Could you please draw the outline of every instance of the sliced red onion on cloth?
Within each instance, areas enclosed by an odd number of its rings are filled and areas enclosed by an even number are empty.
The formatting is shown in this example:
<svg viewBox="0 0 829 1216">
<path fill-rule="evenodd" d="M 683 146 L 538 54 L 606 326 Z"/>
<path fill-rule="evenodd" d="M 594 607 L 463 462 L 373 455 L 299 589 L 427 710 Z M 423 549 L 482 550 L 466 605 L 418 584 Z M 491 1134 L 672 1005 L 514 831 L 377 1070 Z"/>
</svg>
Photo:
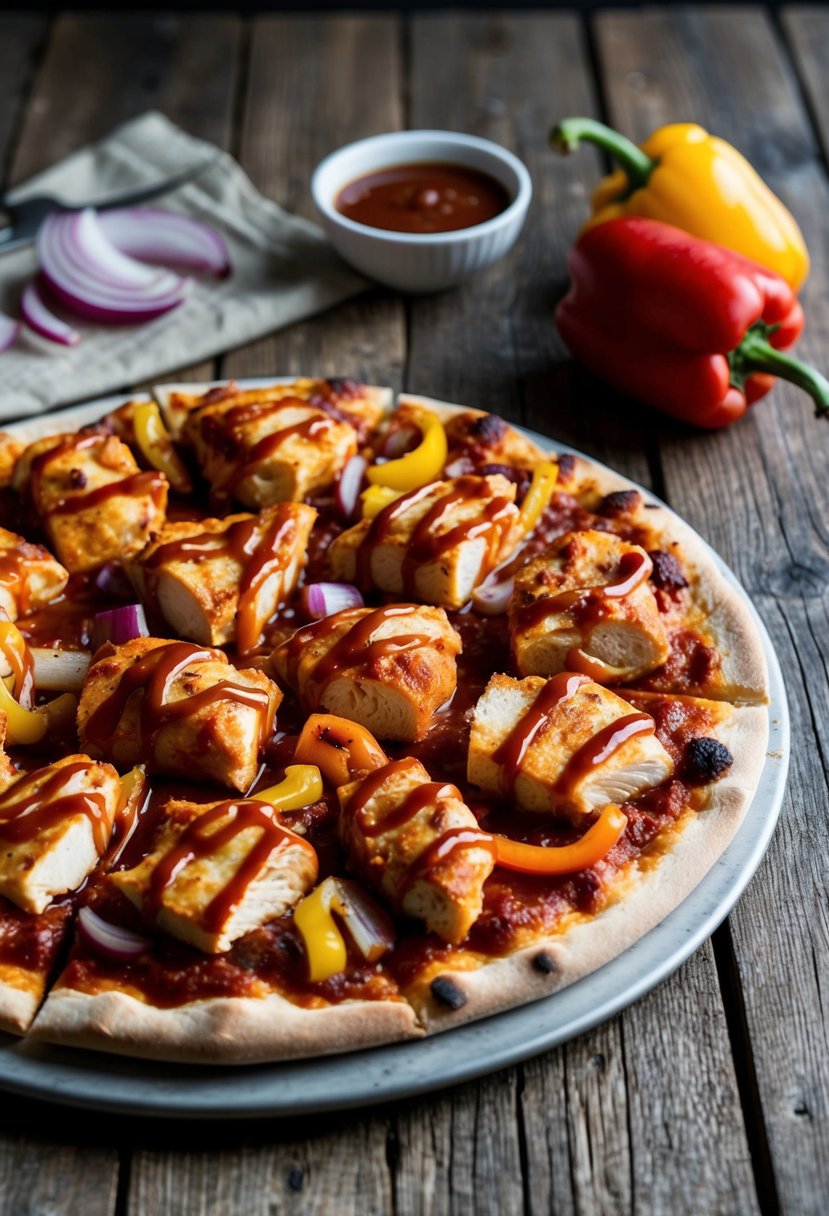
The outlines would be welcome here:
<svg viewBox="0 0 829 1216">
<path fill-rule="evenodd" d="M 118 645 L 138 637 L 150 636 L 143 606 L 139 604 L 132 604 L 96 614 L 93 626 L 93 644 L 96 648 L 108 642 Z"/>
<path fill-rule="evenodd" d="M 119 323 L 146 320 L 170 310 L 182 302 L 188 290 L 189 281 L 169 271 L 152 268 L 121 253 L 106 236 L 95 213 L 89 209 L 80 212 L 51 214 L 44 222 L 38 235 L 38 250 L 42 278 L 52 295 L 71 310 L 89 319 Z"/>
<path fill-rule="evenodd" d="M 350 519 L 355 513 L 360 492 L 362 488 L 368 463 L 364 457 L 355 455 L 346 462 L 336 486 L 335 497 L 337 507 L 346 519 Z"/>
<path fill-rule="evenodd" d="M 364 606 L 364 600 L 359 590 L 354 585 L 322 582 L 306 585 L 303 589 L 300 600 L 307 615 L 313 619 L 322 619 L 335 613 L 346 609 Z"/>
<path fill-rule="evenodd" d="M 80 334 L 71 326 L 54 315 L 43 301 L 36 281 L 31 281 L 23 291 L 20 304 L 21 314 L 27 325 L 39 335 L 51 341 L 67 346 L 75 346 L 80 340 Z"/>
<path fill-rule="evenodd" d="M 101 953 L 117 960 L 136 958 L 146 951 L 152 943 L 150 939 L 104 920 L 88 906 L 83 906 L 78 913 L 78 923 L 84 936 L 90 945 Z"/>
<path fill-rule="evenodd" d="M 224 278 L 231 270 L 229 254 L 223 238 L 211 228 L 197 220 L 175 213 L 153 208 L 120 208 L 100 213 L 98 218 L 103 232 L 119 251 L 138 260 L 211 273 Z"/>
<path fill-rule="evenodd" d="M 0 352 L 9 348 L 16 340 L 20 330 L 20 322 L 12 318 L 5 314 L 0 313 Z"/>
</svg>

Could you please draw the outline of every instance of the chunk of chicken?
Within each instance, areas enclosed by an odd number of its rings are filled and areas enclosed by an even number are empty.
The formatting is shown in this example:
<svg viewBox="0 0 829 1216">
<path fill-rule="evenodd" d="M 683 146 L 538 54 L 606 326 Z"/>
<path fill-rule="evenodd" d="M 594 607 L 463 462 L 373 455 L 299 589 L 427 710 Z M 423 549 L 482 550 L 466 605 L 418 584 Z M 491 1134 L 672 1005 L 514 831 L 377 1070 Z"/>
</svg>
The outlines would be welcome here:
<svg viewBox="0 0 829 1216">
<path fill-rule="evenodd" d="M 518 572 L 509 608 L 511 643 L 516 669 L 522 675 L 552 675 L 568 668 L 586 673 L 601 683 L 615 683 L 634 679 L 662 665 L 669 655 L 669 643 L 648 577 L 653 565 L 646 551 L 607 532 L 587 530 L 567 533 Z"/>
<path fill-rule="evenodd" d="M 166 477 L 156 471 L 140 472 L 128 446 L 114 435 L 92 429 L 40 439 L 27 447 L 16 464 L 13 483 L 18 491 L 29 495 L 60 561 L 72 573 L 82 572 L 139 551 L 165 521 L 168 487 Z"/>
<path fill-rule="evenodd" d="M 61 594 L 67 584 L 69 576 L 68 571 L 56 561 L 44 546 L 28 542 L 23 537 L 0 527 L 0 606 L 12 621 L 44 606 Z"/>
<path fill-rule="evenodd" d="M 353 869 L 386 897 L 393 909 L 426 922 L 428 929 L 455 945 L 464 939 L 482 910 L 483 886 L 494 865 L 493 848 L 455 786 L 432 781 L 422 763 L 411 757 L 385 765 L 363 780 L 340 788 L 340 835 Z"/>
<path fill-rule="evenodd" d="M 520 538 L 518 509 L 515 505 L 516 486 L 499 474 L 485 477 L 469 476 L 429 484 L 398 499 L 371 520 L 365 519 L 338 536 L 330 547 L 329 558 L 336 579 L 456 610 L 468 601 L 474 588 L 513 551 Z"/>
<path fill-rule="evenodd" d="M 289 910 L 315 883 L 318 872 L 317 854 L 309 843 L 278 823 L 277 813 L 266 803 L 245 799 L 204 804 L 172 799 L 166 806 L 167 815 L 151 853 L 132 869 L 111 874 L 110 880 L 158 928 L 207 953 L 224 952 L 235 940 Z"/>
<path fill-rule="evenodd" d="M 357 432 L 361 443 L 376 426 L 391 405 L 392 393 L 390 389 L 367 385 L 343 378 L 319 379 L 302 377 L 256 389 L 243 389 L 234 381 L 208 388 L 197 384 L 173 384 L 154 387 L 153 394 L 159 404 L 168 429 L 176 439 L 183 436 L 186 421 L 192 412 L 206 405 L 222 402 L 228 406 L 242 406 L 254 403 L 276 403 L 288 398 L 304 401 L 342 421 L 348 421 Z"/>
<path fill-rule="evenodd" d="M 156 638 L 136 638 L 122 645 L 104 647 L 86 675 L 78 709 L 78 735 L 92 755 L 102 755 L 123 770 L 143 762 L 150 773 L 164 773 L 194 780 L 213 781 L 241 792 L 250 786 L 258 770 L 260 748 L 271 738 L 275 712 L 282 698 L 281 690 L 259 670 L 233 668 L 224 652 Z"/>
<path fill-rule="evenodd" d="M 34 914 L 40 914 L 55 897 L 78 887 L 97 863 L 108 845 L 121 795 L 121 784 L 117 772 L 108 764 L 97 763 L 84 755 L 70 755 L 18 778 L 0 794 L 0 893 L 24 910 Z"/>
<path fill-rule="evenodd" d="M 300 503 L 283 503 L 263 510 L 259 515 L 239 514 L 217 519 L 167 523 L 130 565 L 130 574 L 142 600 L 159 611 L 177 635 L 207 645 L 223 645 L 236 640 L 239 652 L 246 655 L 258 645 L 263 627 L 294 589 L 306 560 L 309 537 L 317 515 L 315 509 Z"/>
<path fill-rule="evenodd" d="M 11 485 L 16 464 L 25 447 L 22 442 L 9 432 L 0 431 L 0 487 Z"/>
<path fill-rule="evenodd" d="M 457 684 L 456 655 L 461 651 L 461 641 L 442 609 L 416 605 L 389 605 L 379 609 L 360 608 L 343 610 L 300 630 L 275 650 L 271 660 L 278 675 L 296 690 L 304 707 L 312 712 L 321 708 L 360 724 L 382 739 L 412 741 L 423 736 L 436 710 L 454 693 Z"/>
<path fill-rule="evenodd" d="M 518 680 L 505 675 L 493 675 L 474 710 L 468 757 L 468 780 L 487 794 L 515 799 L 519 806 L 531 812 L 561 814 L 576 824 L 608 803 L 622 803 L 672 776 L 673 760 L 654 734 L 654 720 L 646 713 L 635 713 L 626 701 L 583 675 L 562 673 L 547 681 L 536 676 Z"/>
</svg>

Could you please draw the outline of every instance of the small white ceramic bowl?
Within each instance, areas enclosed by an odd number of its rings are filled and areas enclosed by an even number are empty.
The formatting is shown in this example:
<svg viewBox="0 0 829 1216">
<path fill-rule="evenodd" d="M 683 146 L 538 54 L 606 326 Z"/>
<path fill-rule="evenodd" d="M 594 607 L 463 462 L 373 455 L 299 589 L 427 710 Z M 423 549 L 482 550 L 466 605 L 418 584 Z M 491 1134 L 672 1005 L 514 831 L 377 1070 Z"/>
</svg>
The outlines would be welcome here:
<svg viewBox="0 0 829 1216">
<path fill-rule="evenodd" d="M 417 293 L 440 290 L 456 285 L 473 273 L 492 264 L 513 246 L 522 228 L 533 191 L 528 170 L 516 156 L 493 142 L 469 135 L 446 131 L 417 130 L 387 133 L 348 144 L 327 156 L 315 169 L 311 183 L 312 196 L 333 245 L 346 261 L 370 278 L 403 291 Z M 512 201 L 502 213 L 485 222 L 460 230 L 427 234 L 410 234 L 371 227 L 351 220 L 336 210 L 335 201 L 344 186 L 377 169 L 419 162 L 446 162 L 458 164 L 488 173 L 505 187 Z"/>
</svg>

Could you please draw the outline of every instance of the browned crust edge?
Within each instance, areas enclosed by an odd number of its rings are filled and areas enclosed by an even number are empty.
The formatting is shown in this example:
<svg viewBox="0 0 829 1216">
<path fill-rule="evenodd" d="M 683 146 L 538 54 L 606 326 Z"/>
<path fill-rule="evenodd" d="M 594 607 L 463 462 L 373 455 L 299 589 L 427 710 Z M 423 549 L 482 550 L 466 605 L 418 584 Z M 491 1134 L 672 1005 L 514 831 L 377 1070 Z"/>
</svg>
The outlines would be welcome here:
<svg viewBox="0 0 829 1216">
<path fill-rule="evenodd" d="M 410 1006 L 402 1001 L 357 1001 L 315 1009 L 300 1008 L 276 993 L 260 998 L 225 997 L 196 1001 L 167 1010 L 150 1005 L 128 994 L 112 990 L 93 995 L 61 987 L 53 989 L 31 1027 L 30 1038 L 124 1055 L 180 1062 L 211 1064 L 261 1063 L 340 1053 L 422 1037 L 423 1033 Z"/>
<path fill-rule="evenodd" d="M 30 1026 L 40 1003 L 42 992 L 37 992 L 5 982 L 0 982 L 0 1031 L 19 1035 L 25 1033 Z"/>
</svg>

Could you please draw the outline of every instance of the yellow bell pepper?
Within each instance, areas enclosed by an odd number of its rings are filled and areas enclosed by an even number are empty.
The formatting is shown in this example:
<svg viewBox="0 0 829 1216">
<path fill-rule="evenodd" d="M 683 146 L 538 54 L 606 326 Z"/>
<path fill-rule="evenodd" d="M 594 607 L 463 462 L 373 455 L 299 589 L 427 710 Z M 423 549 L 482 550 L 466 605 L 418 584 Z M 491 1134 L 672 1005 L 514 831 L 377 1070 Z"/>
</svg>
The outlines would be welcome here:
<svg viewBox="0 0 829 1216">
<path fill-rule="evenodd" d="M 419 415 L 417 422 L 423 433 L 423 438 L 418 446 L 401 457 L 371 466 L 365 474 L 372 485 L 387 487 L 400 493 L 410 491 L 440 478 L 448 455 L 448 446 L 445 430 L 438 416 L 427 410 Z"/>
<path fill-rule="evenodd" d="M 181 493 L 189 493 L 192 489 L 192 482 L 186 467 L 176 451 L 171 437 L 162 420 L 158 405 L 154 402 L 142 402 L 135 405 L 132 416 L 136 442 L 141 452 L 151 467 L 165 474 L 172 488 Z"/>
<path fill-rule="evenodd" d="M 520 528 L 525 535 L 532 531 L 549 503 L 558 478 L 558 465 L 551 461 L 542 461 L 534 468 L 531 483 L 520 508 Z"/>
<path fill-rule="evenodd" d="M 42 709 L 33 710 L 22 707 L 9 692 L 4 683 L 0 680 L 0 713 L 6 716 L 6 740 L 13 744 L 30 744 L 38 742 L 46 734 L 48 719 Z"/>
<path fill-rule="evenodd" d="M 32 653 L 25 639 L 17 627 L 4 613 L 0 621 L 0 652 L 6 659 L 13 673 L 13 694 L 18 703 L 25 709 L 31 709 L 35 699 L 34 664 Z"/>
<path fill-rule="evenodd" d="M 586 228 L 623 216 L 639 216 L 671 224 L 699 238 L 721 244 L 780 274 L 796 292 L 809 273 L 809 257 L 800 229 L 791 214 L 766 185 L 746 159 L 735 148 L 693 123 L 674 123 L 658 129 L 639 147 L 603 124 L 589 118 L 575 117 L 562 120 L 551 133 L 552 146 L 565 153 L 576 149 L 582 141 L 594 142 L 616 159 L 621 167 L 600 182 L 592 197 L 592 215 Z"/>
<path fill-rule="evenodd" d="M 331 907 L 334 890 L 331 879 L 327 879 L 298 904 L 294 911 L 294 921 L 302 936 L 306 949 L 308 962 L 309 978 L 312 982 L 320 982 L 345 969 L 347 962 L 347 948 L 343 937 L 332 916 Z"/>
<path fill-rule="evenodd" d="M 313 804 L 323 796 L 323 784 L 320 769 L 313 764 L 286 766 L 284 781 L 250 795 L 253 799 L 268 802 L 280 811 L 294 811 Z"/>
<path fill-rule="evenodd" d="M 385 508 L 402 496 L 404 492 L 395 490 L 387 486 L 373 485 L 361 493 L 362 507 L 362 518 L 371 520 Z"/>
</svg>

